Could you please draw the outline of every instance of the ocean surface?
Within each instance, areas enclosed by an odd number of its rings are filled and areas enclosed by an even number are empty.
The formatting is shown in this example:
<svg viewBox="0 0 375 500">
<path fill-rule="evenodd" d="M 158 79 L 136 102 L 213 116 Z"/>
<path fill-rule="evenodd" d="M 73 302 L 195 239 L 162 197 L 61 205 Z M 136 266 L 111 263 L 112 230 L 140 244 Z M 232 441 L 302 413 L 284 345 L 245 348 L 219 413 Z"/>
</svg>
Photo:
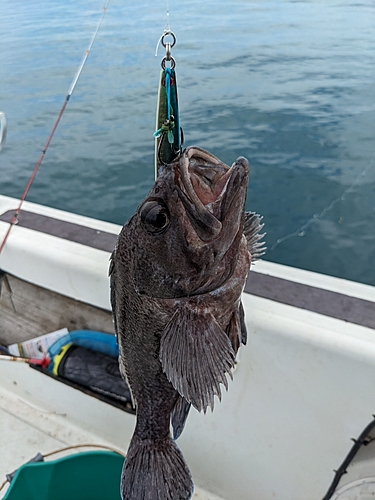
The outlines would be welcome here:
<svg viewBox="0 0 375 500">
<path fill-rule="evenodd" d="M 246 156 L 252 166 L 246 208 L 264 215 L 267 246 L 267 260 L 369 284 L 375 285 L 375 5 L 374 0 L 234 0 L 194 0 L 166 2 L 111 0 L 79 81 L 27 198 L 34 202 L 121 224 L 130 217 L 154 181 L 154 139 L 157 90 L 163 46 L 155 57 L 156 44 L 168 21 L 178 40 L 171 53 L 175 57 L 180 106 L 180 121 L 185 137 L 185 145 L 202 146 L 230 165 L 240 155 Z M 20 197 L 45 143 L 100 19 L 106 0 L 2 0 L 0 11 L 0 111 L 5 112 L 8 122 L 7 142 L 0 154 L 0 194 Z"/>
</svg>

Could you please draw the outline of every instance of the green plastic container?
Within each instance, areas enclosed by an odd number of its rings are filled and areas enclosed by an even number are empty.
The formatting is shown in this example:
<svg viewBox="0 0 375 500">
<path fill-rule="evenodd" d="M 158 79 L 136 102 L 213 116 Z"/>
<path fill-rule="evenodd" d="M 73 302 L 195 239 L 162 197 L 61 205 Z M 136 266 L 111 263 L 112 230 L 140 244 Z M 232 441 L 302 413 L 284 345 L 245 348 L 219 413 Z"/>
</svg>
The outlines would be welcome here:
<svg viewBox="0 0 375 500">
<path fill-rule="evenodd" d="M 121 500 L 120 491 L 120 485 L 121 473 L 124 457 L 113 452 L 101 451 L 94 451 L 74 454 L 53 461 L 25 464 L 18 469 L 3 500 Z"/>
</svg>

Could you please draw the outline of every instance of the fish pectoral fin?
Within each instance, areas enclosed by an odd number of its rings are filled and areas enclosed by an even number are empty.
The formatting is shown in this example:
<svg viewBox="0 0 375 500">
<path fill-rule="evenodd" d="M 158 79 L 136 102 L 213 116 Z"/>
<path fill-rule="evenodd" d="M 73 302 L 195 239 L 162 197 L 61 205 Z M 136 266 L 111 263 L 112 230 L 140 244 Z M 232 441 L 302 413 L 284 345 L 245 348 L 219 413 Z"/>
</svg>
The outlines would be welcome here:
<svg viewBox="0 0 375 500">
<path fill-rule="evenodd" d="M 190 410 L 191 404 L 184 398 L 180 395 L 177 400 L 175 405 L 172 411 L 171 417 L 171 421 L 173 430 L 173 439 L 177 440 L 183 431 L 186 421 L 188 415 Z"/>
<path fill-rule="evenodd" d="M 215 394 L 221 399 L 221 383 L 228 389 L 227 375 L 231 376 L 231 371 L 234 365 L 235 354 L 230 341 L 227 335 L 209 311 L 202 312 L 188 306 L 181 306 L 176 311 L 166 326 L 162 335 L 160 349 L 160 360 L 164 371 L 168 379 L 179 393 L 182 396 L 198 410 L 206 412 L 208 406 L 213 410 Z"/>
</svg>

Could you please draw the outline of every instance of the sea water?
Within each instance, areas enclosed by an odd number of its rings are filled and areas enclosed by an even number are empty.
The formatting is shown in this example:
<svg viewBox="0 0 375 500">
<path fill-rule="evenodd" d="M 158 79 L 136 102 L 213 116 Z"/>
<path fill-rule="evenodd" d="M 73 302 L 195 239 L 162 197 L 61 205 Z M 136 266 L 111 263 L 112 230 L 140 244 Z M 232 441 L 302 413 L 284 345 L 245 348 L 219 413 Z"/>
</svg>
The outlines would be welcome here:
<svg viewBox="0 0 375 500">
<path fill-rule="evenodd" d="M 156 44 L 168 22 L 178 40 L 171 53 L 175 59 L 180 103 L 180 120 L 185 136 L 185 146 L 194 145 L 207 149 L 230 165 L 241 154 L 249 159 L 252 168 L 246 208 L 264 215 L 268 251 L 264 258 L 271 261 L 375 285 L 375 5 L 373 0 L 235 0 L 139 1 L 111 0 L 79 81 L 28 196 L 30 201 L 121 224 L 130 217 L 154 181 L 154 138 L 157 89 L 163 46 L 155 58 Z M 5 112 L 8 124 L 7 142 L 0 154 L 0 194 L 20 197 L 53 125 L 102 14 L 105 0 L 2 0 L 0 11 L 0 111 Z"/>
</svg>

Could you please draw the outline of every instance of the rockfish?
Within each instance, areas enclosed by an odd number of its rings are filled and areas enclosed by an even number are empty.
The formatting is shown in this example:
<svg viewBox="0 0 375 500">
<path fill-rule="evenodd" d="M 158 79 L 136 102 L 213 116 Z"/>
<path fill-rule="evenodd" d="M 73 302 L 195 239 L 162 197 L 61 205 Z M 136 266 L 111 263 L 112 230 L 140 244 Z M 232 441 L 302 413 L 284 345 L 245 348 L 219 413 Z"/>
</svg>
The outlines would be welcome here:
<svg viewBox="0 0 375 500">
<path fill-rule="evenodd" d="M 246 331 L 241 296 L 252 260 L 263 253 L 260 239 L 261 219 L 257 214 L 244 212 L 249 174 L 249 162 L 240 156 L 230 168 L 210 153 L 195 147 L 189 147 L 171 164 L 162 166 L 154 186 L 120 233 L 111 261 L 111 301 L 120 354 L 119 360 L 122 373 L 130 387 L 137 414 L 136 424 L 122 472 L 121 491 L 123 500 L 186 500 L 191 498 L 194 486 L 189 469 L 175 441 L 182 432 L 191 404 L 199 411 L 213 408 L 215 395 L 221 398 L 221 383 L 226 387 L 240 345 L 246 343 Z M 170 433 L 170 423 L 173 430 L 173 439 Z"/>
</svg>

